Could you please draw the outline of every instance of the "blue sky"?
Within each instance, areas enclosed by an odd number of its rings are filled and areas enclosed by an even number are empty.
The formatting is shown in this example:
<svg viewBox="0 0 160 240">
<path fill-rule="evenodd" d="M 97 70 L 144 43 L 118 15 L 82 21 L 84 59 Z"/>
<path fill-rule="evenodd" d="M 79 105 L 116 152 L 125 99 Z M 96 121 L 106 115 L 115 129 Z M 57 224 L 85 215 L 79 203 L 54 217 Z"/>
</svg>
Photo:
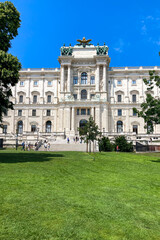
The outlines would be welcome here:
<svg viewBox="0 0 160 240">
<path fill-rule="evenodd" d="M 42 0 L 14 0 L 12 1 L 21 14 L 21 18 L 22 22 L 18 37 L 12 41 L 12 48 L 10 52 L 19 58 L 24 68 L 59 67 L 57 59 L 60 53 L 60 48 L 65 42 L 66 46 L 70 44 L 75 45 L 77 39 L 81 39 L 84 35 L 87 39 L 91 38 L 94 45 L 106 43 L 109 47 L 109 55 L 111 58 L 110 66 L 151 66 L 160 65 L 160 58 L 158 54 L 160 50 L 160 0 L 147 1 L 142 0 L 128 1 L 124 0 L 120 1 L 102 0 L 97 1 L 86 0 L 76 1 L 70 0 L 66 1 Z"/>
</svg>

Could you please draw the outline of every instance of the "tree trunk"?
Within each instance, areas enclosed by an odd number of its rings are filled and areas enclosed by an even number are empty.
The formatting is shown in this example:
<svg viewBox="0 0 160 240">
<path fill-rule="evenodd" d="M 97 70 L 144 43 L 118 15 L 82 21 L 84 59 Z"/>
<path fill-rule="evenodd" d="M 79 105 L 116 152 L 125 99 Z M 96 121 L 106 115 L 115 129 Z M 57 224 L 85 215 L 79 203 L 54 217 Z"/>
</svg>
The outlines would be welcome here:
<svg viewBox="0 0 160 240">
<path fill-rule="evenodd" d="M 88 139 L 86 142 L 86 151 L 88 154 Z"/>
<path fill-rule="evenodd" d="M 89 140 L 89 152 L 91 152 L 91 140 Z"/>
<path fill-rule="evenodd" d="M 95 142 L 93 140 L 93 152 L 95 152 Z"/>
</svg>

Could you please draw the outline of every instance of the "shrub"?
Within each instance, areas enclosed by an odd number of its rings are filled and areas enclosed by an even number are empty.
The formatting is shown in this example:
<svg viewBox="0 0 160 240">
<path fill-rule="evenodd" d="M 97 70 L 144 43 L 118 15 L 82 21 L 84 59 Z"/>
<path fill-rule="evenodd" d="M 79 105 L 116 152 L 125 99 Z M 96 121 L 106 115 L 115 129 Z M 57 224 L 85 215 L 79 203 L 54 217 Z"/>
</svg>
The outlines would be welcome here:
<svg viewBox="0 0 160 240">
<path fill-rule="evenodd" d="M 108 151 L 112 151 L 113 150 L 113 146 L 108 137 L 104 137 L 104 136 L 100 139 L 99 140 L 99 151 L 101 152 L 102 151 L 107 152 Z"/>
<path fill-rule="evenodd" d="M 126 137 L 124 136 L 118 136 L 120 137 L 116 137 L 115 140 L 115 151 L 116 149 L 117 144 L 119 148 L 119 151 L 124 152 L 133 152 L 133 146 L 132 142 L 128 143 Z"/>
</svg>

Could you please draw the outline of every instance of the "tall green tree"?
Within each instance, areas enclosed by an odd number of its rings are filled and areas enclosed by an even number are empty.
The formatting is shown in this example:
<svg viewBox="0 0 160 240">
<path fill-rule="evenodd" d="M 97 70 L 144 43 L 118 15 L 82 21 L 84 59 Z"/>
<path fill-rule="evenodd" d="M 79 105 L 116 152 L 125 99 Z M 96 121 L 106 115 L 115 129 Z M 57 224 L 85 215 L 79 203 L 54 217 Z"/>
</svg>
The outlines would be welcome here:
<svg viewBox="0 0 160 240">
<path fill-rule="evenodd" d="M 157 98 L 153 97 L 152 92 L 153 89 L 155 85 L 160 88 L 160 78 L 156 73 L 155 71 L 149 71 L 149 79 L 143 79 L 144 83 L 146 84 L 147 88 L 146 100 L 141 105 L 141 110 L 139 110 L 135 108 L 133 108 L 134 112 L 138 114 L 138 117 L 142 117 L 144 119 L 145 125 L 146 130 L 147 128 L 147 133 L 149 133 L 153 132 L 154 124 L 160 124 L 160 98 Z"/>
<path fill-rule="evenodd" d="M 95 121 L 94 121 L 92 116 L 90 116 L 89 120 L 85 125 L 84 127 L 79 128 L 79 134 L 83 139 L 84 137 L 84 139 L 86 143 L 86 152 L 88 152 L 88 144 L 92 142 L 94 143 L 94 140 L 97 140 L 98 135 L 100 135 L 100 132 L 98 128 L 98 125 L 96 125 Z M 91 147 L 89 150 L 91 151 Z M 94 150 L 94 145 L 93 148 Z"/>
<path fill-rule="evenodd" d="M 2 117 L 4 112 L 5 113 L 7 109 L 13 109 L 13 104 L 11 100 L 12 94 L 11 87 L 15 86 L 19 79 L 19 72 L 21 68 L 21 64 L 17 58 L 11 54 L 8 53 L 8 51 L 11 46 L 11 40 L 15 38 L 18 34 L 18 29 L 20 26 L 21 21 L 20 18 L 20 14 L 12 3 L 8 1 L 4 2 L 4 3 L 0 2 L 0 122 L 2 122 Z"/>
</svg>

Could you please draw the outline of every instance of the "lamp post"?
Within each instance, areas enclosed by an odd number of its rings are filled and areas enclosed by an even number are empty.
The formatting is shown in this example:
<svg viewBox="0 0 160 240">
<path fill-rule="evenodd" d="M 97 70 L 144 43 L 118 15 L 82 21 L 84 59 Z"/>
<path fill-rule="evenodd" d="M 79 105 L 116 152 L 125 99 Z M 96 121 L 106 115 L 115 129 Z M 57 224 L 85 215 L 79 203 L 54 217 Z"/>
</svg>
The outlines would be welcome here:
<svg viewBox="0 0 160 240">
<path fill-rule="evenodd" d="M 16 151 L 18 148 L 18 127 L 16 130 Z"/>
<path fill-rule="evenodd" d="M 66 139 L 66 129 L 64 127 L 64 139 Z"/>
<path fill-rule="evenodd" d="M 37 144 L 39 140 L 39 128 L 37 126 Z"/>
</svg>

